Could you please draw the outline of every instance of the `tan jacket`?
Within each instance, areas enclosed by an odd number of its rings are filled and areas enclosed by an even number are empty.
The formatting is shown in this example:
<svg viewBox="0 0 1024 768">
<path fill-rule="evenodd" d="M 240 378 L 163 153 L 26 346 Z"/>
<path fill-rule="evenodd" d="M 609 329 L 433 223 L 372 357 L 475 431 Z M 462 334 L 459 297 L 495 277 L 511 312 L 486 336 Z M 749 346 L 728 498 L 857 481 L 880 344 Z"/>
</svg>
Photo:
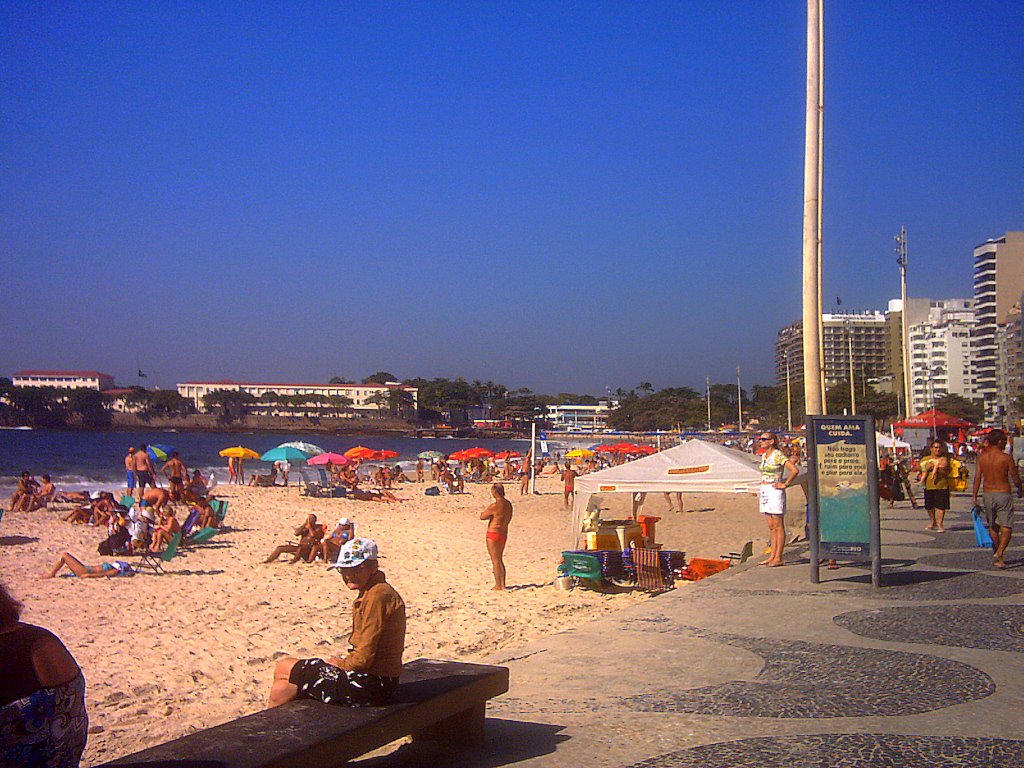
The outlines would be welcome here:
<svg viewBox="0 0 1024 768">
<path fill-rule="evenodd" d="M 353 631 L 349 639 L 351 649 L 339 666 L 344 670 L 364 672 L 384 677 L 400 677 L 406 628 L 406 607 L 400 595 L 387 583 L 383 572 L 378 572 L 369 586 L 361 592 L 353 604 Z"/>
</svg>

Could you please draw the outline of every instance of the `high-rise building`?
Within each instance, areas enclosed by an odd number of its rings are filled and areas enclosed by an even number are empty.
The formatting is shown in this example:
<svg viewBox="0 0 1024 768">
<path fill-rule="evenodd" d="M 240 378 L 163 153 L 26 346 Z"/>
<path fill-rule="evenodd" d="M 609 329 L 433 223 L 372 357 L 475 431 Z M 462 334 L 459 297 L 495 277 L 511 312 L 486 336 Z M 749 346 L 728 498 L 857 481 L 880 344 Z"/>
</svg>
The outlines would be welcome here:
<svg viewBox="0 0 1024 768">
<path fill-rule="evenodd" d="M 878 311 L 869 310 L 864 312 L 826 313 L 822 315 L 823 327 L 823 365 L 825 373 L 826 386 L 833 386 L 840 382 L 849 380 L 851 361 L 855 380 L 882 376 L 885 371 L 886 349 L 886 326 L 885 315 Z M 793 384 L 803 381 L 802 322 L 798 321 L 778 331 L 775 358 L 778 384 L 785 384 L 787 377 L 787 359 L 789 367 L 789 379 Z"/>
<path fill-rule="evenodd" d="M 917 308 L 908 302 L 908 319 L 914 318 L 908 329 L 911 367 L 911 413 L 918 413 L 930 409 L 938 398 L 948 394 L 956 394 L 973 400 L 976 396 L 971 337 L 975 316 L 972 299 L 950 299 L 941 301 L 927 300 L 913 300 L 927 303 L 928 311 L 924 318 L 915 317 Z"/>
<path fill-rule="evenodd" d="M 1005 355 L 1006 337 L 1005 326 L 1013 305 L 1024 291 L 1024 231 L 1012 231 L 999 238 L 986 241 L 974 248 L 974 290 L 976 321 L 972 334 L 977 394 L 984 400 L 986 421 L 995 424 L 1003 424 L 1008 410 Z"/>
</svg>

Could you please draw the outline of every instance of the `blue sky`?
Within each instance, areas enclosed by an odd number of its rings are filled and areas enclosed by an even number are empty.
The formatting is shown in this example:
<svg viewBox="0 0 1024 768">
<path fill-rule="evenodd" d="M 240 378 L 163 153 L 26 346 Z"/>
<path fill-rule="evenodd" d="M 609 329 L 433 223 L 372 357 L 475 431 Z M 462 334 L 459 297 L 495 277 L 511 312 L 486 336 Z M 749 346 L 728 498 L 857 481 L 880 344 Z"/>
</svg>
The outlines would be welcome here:
<svg viewBox="0 0 1024 768">
<path fill-rule="evenodd" d="M 731 380 L 739 363 L 746 383 L 771 383 L 774 332 L 799 317 L 806 10 L 803 2 L 465 3 L 66 4 L 4 3 L 0 8 L 0 251 L 7 277 L 0 313 L 0 374 L 24 368 L 96 368 L 133 384 L 137 360 L 153 386 L 207 378 L 322 381 L 335 374 L 357 378 L 383 368 L 403 377 L 466 376 L 549 392 L 593 392 L 650 381 L 658 388 Z M 881 308 L 900 291 L 891 238 L 903 223 L 909 232 L 911 296 L 970 296 L 972 246 L 1024 225 L 1024 6 L 1018 3 L 826 2 L 825 297 L 842 296 L 844 309 Z"/>
</svg>

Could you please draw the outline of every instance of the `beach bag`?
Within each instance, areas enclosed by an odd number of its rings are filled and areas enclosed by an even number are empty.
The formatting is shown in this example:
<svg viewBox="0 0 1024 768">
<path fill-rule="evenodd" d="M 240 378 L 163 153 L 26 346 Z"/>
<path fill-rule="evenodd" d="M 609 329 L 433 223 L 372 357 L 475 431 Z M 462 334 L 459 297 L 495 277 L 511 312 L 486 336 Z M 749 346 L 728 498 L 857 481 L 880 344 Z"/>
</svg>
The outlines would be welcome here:
<svg viewBox="0 0 1024 768">
<path fill-rule="evenodd" d="M 950 459 L 950 469 L 948 481 L 949 487 L 951 491 L 962 492 L 966 491 L 969 472 L 963 464 L 958 459 Z"/>
<path fill-rule="evenodd" d="M 437 486 L 433 486 L 425 489 L 424 491 L 424 495 L 431 496 L 440 496 L 441 494 L 440 488 Z"/>
<path fill-rule="evenodd" d="M 991 549 L 994 545 L 989 531 L 981 514 L 982 510 L 979 506 L 972 507 L 972 515 L 977 546 Z"/>
</svg>

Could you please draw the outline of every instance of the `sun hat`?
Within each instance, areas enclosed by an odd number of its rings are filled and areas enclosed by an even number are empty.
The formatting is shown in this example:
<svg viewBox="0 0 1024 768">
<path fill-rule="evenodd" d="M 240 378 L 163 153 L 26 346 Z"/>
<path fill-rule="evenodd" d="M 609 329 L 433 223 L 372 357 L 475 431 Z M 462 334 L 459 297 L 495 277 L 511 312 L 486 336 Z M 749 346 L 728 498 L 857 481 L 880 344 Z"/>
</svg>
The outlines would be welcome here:
<svg viewBox="0 0 1024 768">
<path fill-rule="evenodd" d="M 377 544 L 371 539 L 356 538 L 343 545 L 335 564 L 328 566 L 328 570 L 357 567 L 368 560 L 377 560 L 379 557 Z"/>
<path fill-rule="evenodd" d="M 348 525 L 351 523 L 350 519 L 346 517 L 343 517 L 338 520 L 337 526 L 341 526 Z"/>
</svg>

